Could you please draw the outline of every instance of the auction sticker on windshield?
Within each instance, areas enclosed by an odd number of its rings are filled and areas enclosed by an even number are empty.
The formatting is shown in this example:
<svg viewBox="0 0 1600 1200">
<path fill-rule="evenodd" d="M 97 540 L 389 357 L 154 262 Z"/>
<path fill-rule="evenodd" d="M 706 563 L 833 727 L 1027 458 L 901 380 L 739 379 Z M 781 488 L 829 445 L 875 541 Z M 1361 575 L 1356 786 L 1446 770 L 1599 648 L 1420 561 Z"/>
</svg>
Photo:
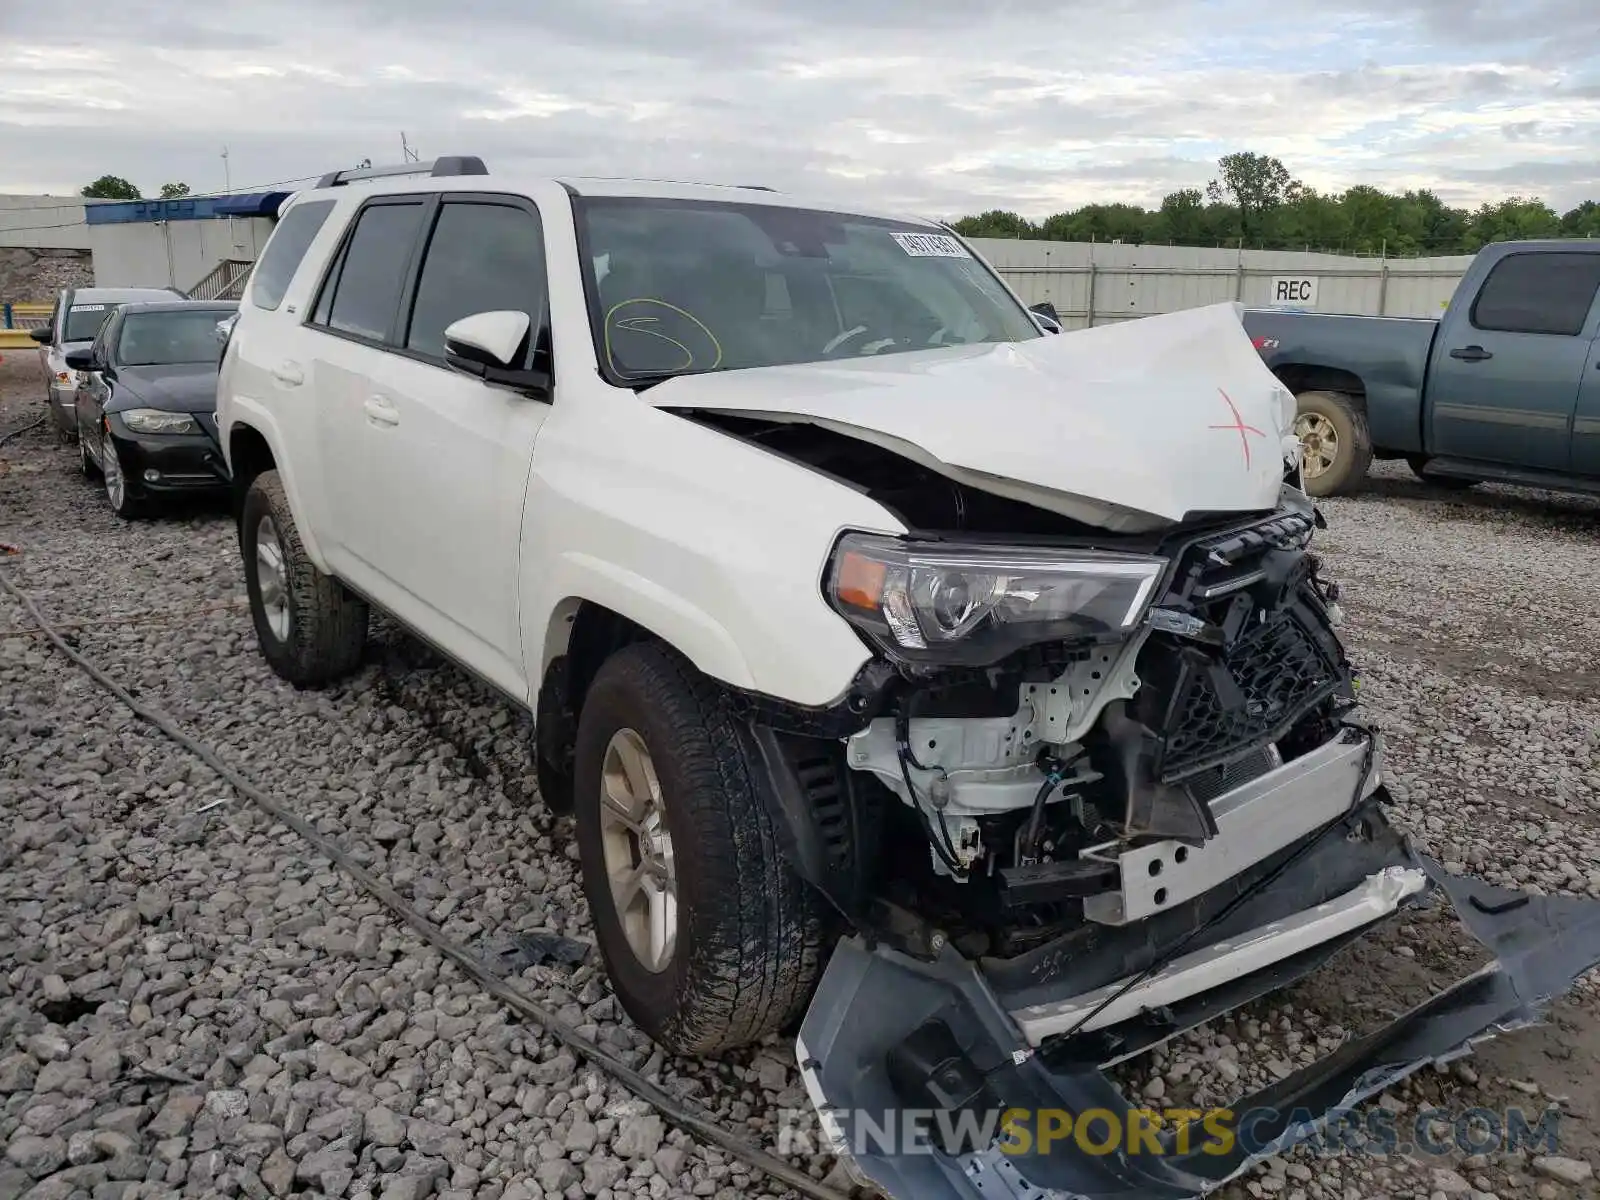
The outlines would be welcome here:
<svg viewBox="0 0 1600 1200">
<path fill-rule="evenodd" d="M 904 233 L 892 233 L 892 237 L 908 255 L 922 257 L 971 258 L 970 254 L 958 239 L 947 235 Z"/>
<path fill-rule="evenodd" d="M 74 313 L 81 312 L 89 312 L 104 311 L 107 305 L 101 304 L 86 304 L 84 305 L 75 305 L 71 306 L 70 311 Z"/>
</svg>

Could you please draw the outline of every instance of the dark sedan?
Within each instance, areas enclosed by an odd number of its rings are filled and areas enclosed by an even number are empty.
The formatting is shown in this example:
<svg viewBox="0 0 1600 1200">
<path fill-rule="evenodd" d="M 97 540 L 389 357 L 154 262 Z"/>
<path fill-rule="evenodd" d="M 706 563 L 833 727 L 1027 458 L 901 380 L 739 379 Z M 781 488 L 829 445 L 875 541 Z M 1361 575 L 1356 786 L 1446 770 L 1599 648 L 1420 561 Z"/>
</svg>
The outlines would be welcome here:
<svg viewBox="0 0 1600 1200">
<path fill-rule="evenodd" d="M 237 312 L 237 303 L 187 301 L 122 305 L 103 327 L 91 348 L 69 355 L 69 364 L 83 373 L 75 402 L 82 466 L 86 477 L 102 476 L 110 505 L 120 516 L 133 517 L 164 499 L 183 494 L 224 492 L 228 477 L 217 439 L 214 415 L 218 365 L 229 323 Z"/>
</svg>

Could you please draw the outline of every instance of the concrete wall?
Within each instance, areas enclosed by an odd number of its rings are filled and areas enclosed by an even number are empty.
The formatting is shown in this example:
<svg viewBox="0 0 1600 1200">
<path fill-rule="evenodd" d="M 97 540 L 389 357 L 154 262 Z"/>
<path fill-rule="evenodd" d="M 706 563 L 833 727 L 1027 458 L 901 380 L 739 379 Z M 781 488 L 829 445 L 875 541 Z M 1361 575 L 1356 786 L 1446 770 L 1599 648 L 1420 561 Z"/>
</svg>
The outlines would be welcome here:
<svg viewBox="0 0 1600 1200">
<path fill-rule="evenodd" d="M 70 196 L 0 195 L 0 247 L 11 247 L 86 250 L 90 248 L 88 227 L 84 215 L 85 204 L 97 203 Z"/>
<path fill-rule="evenodd" d="M 264 218 L 223 218 L 142 223 L 99 224 L 89 227 L 98 286 L 174 286 L 187 292 L 226 259 L 253 261 L 272 230 L 272 222 Z"/>
<path fill-rule="evenodd" d="M 1317 253 L 1238 250 L 1197 247 L 1143 246 L 981 238 L 971 241 L 1029 304 L 1051 301 L 1069 329 L 1236 300 L 1254 308 L 1274 304 L 1274 284 L 1281 279 L 1315 279 L 1316 302 L 1293 305 L 1321 312 L 1400 316 L 1439 316 L 1472 256 L 1384 260 Z"/>
</svg>

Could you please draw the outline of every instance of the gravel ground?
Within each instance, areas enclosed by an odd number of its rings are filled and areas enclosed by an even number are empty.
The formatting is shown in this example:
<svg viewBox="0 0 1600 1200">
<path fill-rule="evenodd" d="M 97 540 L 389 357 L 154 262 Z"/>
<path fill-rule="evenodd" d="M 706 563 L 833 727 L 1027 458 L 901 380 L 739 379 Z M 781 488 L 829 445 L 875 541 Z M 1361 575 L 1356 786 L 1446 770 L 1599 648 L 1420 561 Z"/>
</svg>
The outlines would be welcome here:
<svg viewBox="0 0 1600 1200">
<path fill-rule="evenodd" d="M 292 834 L 264 819 L 203 766 L 144 726 L 33 633 L 25 612 L 0 600 L 0 1144 L 0 1197 L 283 1196 L 471 1197 L 788 1196 L 721 1153 L 664 1126 L 644 1105 L 507 1012 Z M 77 472 L 77 452 L 40 428 L 0 449 L 0 539 L 25 551 L 10 571 L 87 655 L 345 846 L 457 939 L 493 956 L 514 932 L 590 938 L 570 837 L 536 798 L 522 715 L 399 633 L 379 627 L 369 663 L 354 680 L 324 691 L 298 691 L 272 677 L 254 647 L 230 523 L 208 506 L 128 525 Z M 1345 591 L 1347 634 L 1388 741 L 1399 814 L 1441 858 L 1497 883 L 1600 896 L 1600 718 L 1595 547 L 1600 504 L 1496 488 L 1460 495 L 1433 492 L 1386 468 L 1373 494 L 1330 504 L 1321 545 Z M 1505 1036 L 1446 1071 L 1427 1071 L 1380 1100 L 1404 1132 L 1420 1109 L 1561 1109 L 1559 1157 L 1294 1152 L 1223 1190 L 1226 1197 L 1574 1196 L 1591 1194 L 1600 1112 L 1600 995 L 1590 980 L 1541 1027 Z M 1328 1047 L 1396 1000 L 1391 978 L 1458 976 L 1466 959 L 1444 922 L 1421 919 L 1352 963 L 1332 987 L 1302 987 L 1194 1032 L 1129 1068 L 1135 1085 L 1160 1102 L 1225 1099 Z M 619 1012 L 593 963 L 509 964 L 524 988 L 645 1073 L 770 1148 L 780 1111 L 808 1108 L 783 1042 L 714 1065 L 663 1058 Z M 27 352 L 0 366 L 0 433 L 33 418 L 42 386 Z M 815 1177 L 845 1182 L 828 1158 L 792 1159 Z"/>
</svg>

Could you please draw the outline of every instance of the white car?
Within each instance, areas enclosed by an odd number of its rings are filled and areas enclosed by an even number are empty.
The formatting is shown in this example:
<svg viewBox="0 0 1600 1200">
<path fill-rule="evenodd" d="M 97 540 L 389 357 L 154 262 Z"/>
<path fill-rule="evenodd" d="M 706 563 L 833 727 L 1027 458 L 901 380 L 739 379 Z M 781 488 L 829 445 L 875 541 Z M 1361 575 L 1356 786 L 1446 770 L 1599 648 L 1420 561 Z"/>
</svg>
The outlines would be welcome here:
<svg viewBox="0 0 1600 1200">
<path fill-rule="evenodd" d="M 1298 486 L 1293 401 L 1261 363 L 1232 304 L 1050 336 L 993 270 L 947 227 L 752 189 L 619 180 L 501 178 L 472 158 L 334 175 L 289 200 L 255 270 L 221 363 L 217 420 L 237 492 L 242 559 L 261 650 L 282 679 L 313 686 L 357 670 L 373 605 L 535 714 L 537 771 L 546 802 L 571 810 L 598 943 L 620 1004 L 667 1049 L 701 1055 L 755 1042 L 803 1014 L 798 1053 L 811 1098 L 831 1112 L 989 1103 L 1082 1111 L 1115 1094 L 1097 1068 L 1308 972 L 1351 937 L 1444 880 L 1384 818 L 1376 736 L 1357 719 L 1330 586 L 1307 546 L 1321 518 Z M 927 1161 L 854 1155 L 878 1182 L 905 1196 L 1036 1195 L 983 1140 Z M 1073 1155 L 1070 1141 L 1028 1180 L 1064 1194 L 1100 1194 L 1122 1160 Z M 1353 1078 L 1382 1081 L 1392 1046 L 1376 1044 Z M 1271 1147 L 1206 1163 L 1216 1179 Z M 1137 1168 L 1193 1181 L 1176 1160 Z M 1552 994 L 1541 975 L 1522 994 Z"/>
<path fill-rule="evenodd" d="M 47 389 L 46 398 L 52 419 L 61 432 L 76 435 L 75 396 L 83 375 L 66 364 L 67 354 L 90 347 L 104 322 L 119 305 L 126 303 L 169 302 L 186 297 L 175 288 L 89 288 L 64 288 L 57 296 L 46 324 L 32 331 L 31 336 L 40 346 L 40 359 Z"/>
</svg>

